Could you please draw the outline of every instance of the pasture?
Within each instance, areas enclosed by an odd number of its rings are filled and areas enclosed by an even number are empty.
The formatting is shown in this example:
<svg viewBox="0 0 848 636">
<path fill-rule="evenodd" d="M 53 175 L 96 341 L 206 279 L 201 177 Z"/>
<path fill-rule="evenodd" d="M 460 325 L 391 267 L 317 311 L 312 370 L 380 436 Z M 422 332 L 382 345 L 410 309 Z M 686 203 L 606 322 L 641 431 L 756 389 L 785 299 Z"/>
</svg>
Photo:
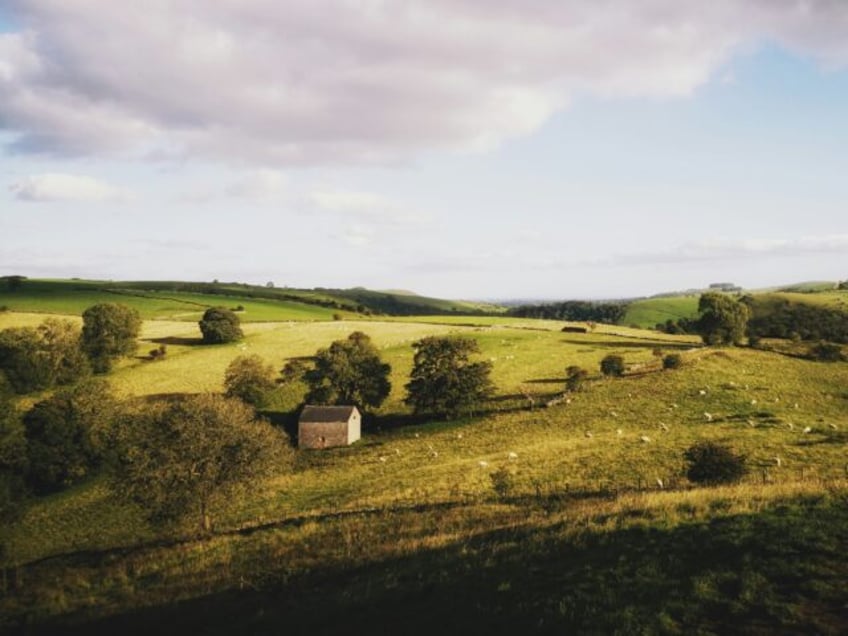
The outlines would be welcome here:
<svg viewBox="0 0 848 636">
<path fill-rule="evenodd" d="M 817 363 L 751 349 L 705 349 L 694 339 L 606 325 L 586 334 L 560 333 L 563 323 L 499 318 L 428 318 L 380 321 L 246 323 L 243 343 L 202 347 L 196 326 L 182 321 L 146 320 L 139 353 L 166 342 L 169 355 L 162 361 L 127 360 L 108 380 L 125 397 L 220 390 L 225 367 L 237 355 L 256 352 L 279 369 L 289 359 L 307 356 L 358 329 L 369 334 L 392 369 L 392 393 L 355 446 L 323 452 L 298 452 L 293 472 L 257 485 L 217 514 L 213 538 L 197 539 L 190 528 L 157 529 L 146 524 L 137 509 L 114 502 L 103 478 L 97 476 L 65 492 L 35 500 L 17 523 L 2 530 L 15 590 L 0 599 L 0 614 L 49 633 L 52 626 L 79 623 L 81 631 L 176 629 L 175 625 L 200 625 L 213 616 L 219 632 L 248 629 L 334 632 L 344 625 L 365 626 L 370 621 L 400 629 L 409 613 L 428 609 L 420 624 L 405 627 L 411 633 L 426 633 L 440 623 L 466 627 L 557 629 L 660 633 L 723 632 L 731 615 L 764 631 L 814 631 L 837 634 L 844 625 L 846 521 L 848 414 L 848 365 Z M 492 366 L 497 393 L 479 418 L 442 421 L 412 420 L 402 402 L 416 338 L 449 332 L 474 337 Z M 704 438 L 725 442 L 747 455 L 750 473 L 739 485 L 696 489 L 683 478 L 683 450 Z M 565 366 L 584 366 L 592 376 L 585 390 L 548 409 L 543 402 L 563 392 Z M 282 418 L 301 401 L 304 386 L 282 388 L 267 417 Z M 598 361 L 609 353 L 623 355 L 631 371 L 622 378 L 600 378 Z M 655 348 L 683 355 L 682 369 L 662 372 Z M 0 326 L 37 323 L 40 315 L 0 313 Z"/>
</svg>

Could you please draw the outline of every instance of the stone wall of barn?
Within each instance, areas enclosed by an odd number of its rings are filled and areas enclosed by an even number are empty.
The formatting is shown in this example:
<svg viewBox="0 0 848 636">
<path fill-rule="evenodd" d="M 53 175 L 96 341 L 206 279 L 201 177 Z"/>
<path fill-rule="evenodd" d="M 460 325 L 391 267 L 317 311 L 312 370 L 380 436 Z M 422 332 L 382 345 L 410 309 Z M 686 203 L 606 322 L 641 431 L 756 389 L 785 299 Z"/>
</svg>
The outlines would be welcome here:
<svg viewBox="0 0 848 636">
<path fill-rule="evenodd" d="M 298 429 L 298 448 L 317 449 L 339 446 L 345 446 L 349 444 L 349 434 L 347 422 L 300 422 Z"/>
</svg>

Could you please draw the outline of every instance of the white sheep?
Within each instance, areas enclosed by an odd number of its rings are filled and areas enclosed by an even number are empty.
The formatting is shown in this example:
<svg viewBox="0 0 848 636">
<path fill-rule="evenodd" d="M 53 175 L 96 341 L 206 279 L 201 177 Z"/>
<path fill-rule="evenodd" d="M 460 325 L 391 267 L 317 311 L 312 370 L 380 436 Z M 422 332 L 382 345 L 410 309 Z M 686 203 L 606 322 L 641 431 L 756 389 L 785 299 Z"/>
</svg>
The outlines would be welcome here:
<svg viewBox="0 0 848 636">
<path fill-rule="evenodd" d="M 485 468 L 489 466 L 489 463 L 486 461 L 481 460 L 478 463 L 480 467 Z"/>
<path fill-rule="evenodd" d="M 509 452 L 508 455 L 508 459 L 513 460 L 519 459 L 518 458 L 518 454 L 514 452 Z"/>
<path fill-rule="evenodd" d="M 593 435 L 590 431 L 586 431 L 584 434 L 586 438 L 592 439 Z"/>
<path fill-rule="evenodd" d="M 623 430 L 619 428 L 619 429 L 616 430 L 617 435 L 619 436 L 623 435 Z"/>
<path fill-rule="evenodd" d="M 779 467 L 783 466 L 782 465 L 782 461 L 780 457 L 779 456 L 775 456 L 774 458 L 776 466 Z"/>
<path fill-rule="evenodd" d="M 698 391 L 700 396 L 705 396 L 707 395 L 707 391 L 702 389 Z"/>
<path fill-rule="evenodd" d="M 660 429 L 664 431 L 665 432 L 669 432 L 670 429 L 669 428 L 665 423 L 661 422 L 659 424 Z"/>
<path fill-rule="evenodd" d="M 835 431 L 838 430 L 838 426 L 837 425 L 833 423 L 829 423 L 828 425 L 831 429 Z"/>
<path fill-rule="evenodd" d="M 712 414 L 708 412 L 704 412 L 704 418 L 705 418 L 707 422 L 711 422 L 713 419 L 713 418 Z"/>
<path fill-rule="evenodd" d="M 664 489 L 664 484 L 661 478 L 657 478 L 656 481 L 657 484 L 660 489 Z"/>
<path fill-rule="evenodd" d="M 755 405 L 757 404 L 757 400 L 756 399 L 752 399 L 750 402 L 751 405 Z"/>
<path fill-rule="evenodd" d="M 649 443 L 651 442 L 651 438 L 647 436 L 643 435 L 641 437 L 640 435 L 640 440 L 644 443 Z"/>
<path fill-rule="evenodd" d="M 811 433 L 813 429 L 809 426 L 808 426 L 803 429 L 803 433 L 806 434 Z"/>
</svg>

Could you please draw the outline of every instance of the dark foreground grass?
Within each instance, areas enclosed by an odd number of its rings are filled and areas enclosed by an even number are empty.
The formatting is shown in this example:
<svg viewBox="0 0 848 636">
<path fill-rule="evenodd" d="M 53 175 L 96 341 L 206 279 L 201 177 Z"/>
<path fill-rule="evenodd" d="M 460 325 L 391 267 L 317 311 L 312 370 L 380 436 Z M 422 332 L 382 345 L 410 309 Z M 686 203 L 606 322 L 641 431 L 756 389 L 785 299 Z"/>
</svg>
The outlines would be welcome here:
<svg viewBox="0 0 848 636">
<path fill-rule="evenodd" d="M 712 634 L 845 633 L 848 628 L 848 504 L 843 491 L 773 501 L 756 514 L 724 514 L 716 504 L 713 517 L 687 520 L 682 507 L 673 516 L 636 508 L 605 516 L 603 502 L 562 502 L 542 510 L 533 499 L 496 504 L 397 511 L 332 520 L 315 527 L 306 542 L 302 533 L 281 542 L 280 529 L 264 531 L 267 537 L 252 537 L 249 562 L 228 564 L 231 588 L 182 602 L 162 602 L 99 619 L 83 610 L 28 626 L 19 623 L 13 629 L 32 634 L 73 633 L 311 634 L 366 633 L 430 634 L 525 633 Z M 155 550 L 145 555 L 98 555 L 94 563 L 65 563 L 83 579 L 86 566 L 113 578 L 122 562 L 136 569 L 137 594 L 142 597 L 161 582 L 154 576 L 143 577 L 145 558 L 157 558 Z M 408 538 L 428 528 L 445 540 L 406 549 Z M 308 567 L 309 555 L 324 553 L 320 566 Z M 210 542 L 205 549 L 221 552 L 221 543 Z M 482 514 L 489 529 L 478 533 Z M 27 576 L 40 577 L 47 572 L 30 571 Z"/>
</svg>

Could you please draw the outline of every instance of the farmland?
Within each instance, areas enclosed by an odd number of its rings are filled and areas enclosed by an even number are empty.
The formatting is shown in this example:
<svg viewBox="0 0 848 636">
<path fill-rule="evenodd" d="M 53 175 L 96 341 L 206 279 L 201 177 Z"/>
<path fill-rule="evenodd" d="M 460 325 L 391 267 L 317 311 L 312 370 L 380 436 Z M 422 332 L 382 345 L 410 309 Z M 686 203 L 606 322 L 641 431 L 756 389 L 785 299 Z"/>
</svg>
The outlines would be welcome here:
<svg viewBox="0 0 848 636">
<path fill-rule="evenodd" d="M 314 321 L 310 318 L 245 322 L 245 340 L 231 345 L 201 346 L 197 326 L 146 297 L 145 320 L 139 358 L 126 360 L 107 379 L 123 397 L 221 390 L 224 369 L 235 356 L 254 352 L 278 368 L 356 330 L 366 331 L 392 369 L 392 394 L 367 425 L 363 440 L 350 447 L 323 452 L 298 452 L 293 470 L 258 485 L 220 512 L 211 537 L 197 538 L 192 528 L 150 527 L 138 510 L 112 498 L 106 478 L 97 475 L 64 492 L 32 500 L 19 520 L 3 529 L 8 590 L 0 600 L 0 612 L 12 626 L 29 624 L 34 632 L 179 631 L 189 627 L 214 633 L 291 630 L 324 633 L 376 625 L 422 634 L 449 622 L 451 632 L 520 629 L 658 633 L 727 632 L 745 624 L 752 631 L 841 633 L 846 625 L 844 581 L 848 578 L 845 450 L 848 439 L 848 365 L 819 363 L 748 348 L 703 349 L 696 338 L 601 324 L 591 333 L 561 333 L 561 322 L 489 317 L 438 316 Z M 492 366 L 496 394 L 479 417 L 454 420 L 412 419 L 403 400 L 415 339 L 448 332 L 475 338 Z M 748 457 L 750 473 L 739 485 L 696 487 L 683 477 L 683 450 L 700 439 L 726 442 Z M 305 389 L 298 384 L 280 389 L 264 415 L 287 427 Z M 547 409 L 544 401 L 561 394 L 569 364 L 591 371 L 586 389 Z M 609 353 L 622 354 L 630 371 L 622 378 L 601 378 L 598 363 Z M 38 324 L 42 313 L 0 312 L 0 327 Z M 683 368 L 663 372 L 655 349 L 682 355 Z M 142 355 L 162 342 L 168 345 L 168 357 L 152 363 Z"/>
</svg>

